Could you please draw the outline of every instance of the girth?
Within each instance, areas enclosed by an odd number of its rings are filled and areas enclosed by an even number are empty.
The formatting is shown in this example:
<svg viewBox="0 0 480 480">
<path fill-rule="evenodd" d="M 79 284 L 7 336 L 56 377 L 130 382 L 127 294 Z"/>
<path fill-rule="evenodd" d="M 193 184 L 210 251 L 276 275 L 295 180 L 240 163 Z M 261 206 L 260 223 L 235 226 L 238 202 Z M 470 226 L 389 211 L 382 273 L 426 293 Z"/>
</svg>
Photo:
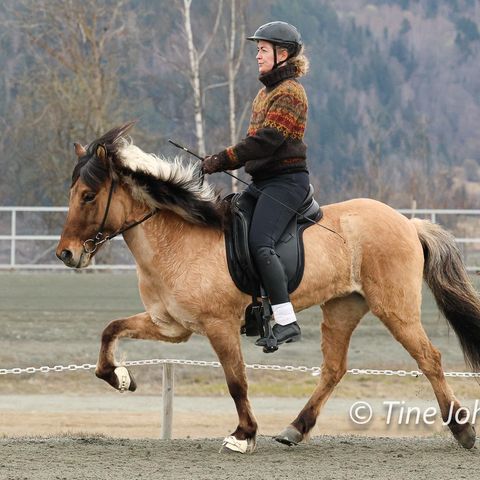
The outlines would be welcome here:
<svg viewBox="0 0 480 480">
<path fill-rule="evenodd" d="M 230 228 L 226 230 L 225 238 L 227 259 L 229 271 L 236 286 L 243 292 L 256 297 L 260 289 L 260 280 L 250 253 L 248 242 L 250 225 L 256 201 L 252 196 L 243 193 L 231 194 L 224 198 L 224 201 L 230 204 L 231 218 Z M 275 247 L 276 252 L 285 269 L 288 280 L 288 292 L 292 293 L 298 286 L 302 279 L 304 270 L 304 252 L 302 235 L 304 230 L 322 218 L 322 212 L 318 204 L 313 197 L 314 190 L 310 184 L 310 190 L 303 204 L 298 210 L 298 215 L 293 217 Z"/>
</svg>

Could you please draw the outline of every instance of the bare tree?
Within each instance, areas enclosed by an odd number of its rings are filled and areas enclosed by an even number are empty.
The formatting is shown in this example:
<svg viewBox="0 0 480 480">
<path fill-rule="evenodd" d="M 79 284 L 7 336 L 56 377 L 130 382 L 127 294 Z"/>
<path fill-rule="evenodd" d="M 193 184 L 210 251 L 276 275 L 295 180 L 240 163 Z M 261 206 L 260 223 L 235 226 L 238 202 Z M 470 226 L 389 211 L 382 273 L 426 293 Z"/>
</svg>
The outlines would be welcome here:
<svg viewBox="0 0 480 480">
<path fill-rule="evenodd" d="M 129 104 L 119 91 L 119 71 L 126 53 L 127 26 L 122 14 L 125 0 L 103 2 L 99 4 L 94 0 L 75 1 L 71 0 L 20 0 L 14 4 L 10 4 L 9 21 L 23 33 L 25 53 L 29 66 L 18 80 L 18 94 L 16 100 L 16 125 L 13 134 L 15 150 L 14 167 L 11 171 L 16 181 L 22 183 L 21 189 L 24 195 L 17 203 L 64 203 L 66 192 L 65 184 L 72 167 L 66 160 L 70 155 L 69 149 L 73 141 L 85 141 L 94 138 L 113 123 L 120 120 L 128 110 Z"/>
<path fill-rule="evenodd" d="M 245 36 L 245 12 L 246 2 L 243 0 L 230 0 L 230 11 L 229 34 L 225 30 L 226 48 L 228 54 L 227 71 L 227 75 L 229 115 L 229 134 L 230 144 L 233 145 L 238 142 L 245 115 L 249 109 L 249 104 L 245 103 L 241 113 L 238 117 L 236 98 L 237 83 L 236 80 L 244 56 Z M 232 177 L 231 186 L 233 192 L 237 192 L 239 188 L 238 181 Z"/>
<path fill-rule="evenodd" d="M 184 31 L 184 38 L 187 47 L 189 64 L 187 70 L 180 68 L 181 73 L 188 76 L 193 95 L 195 133 L 199 155 L 203 157 L 206 153 L 204 126 L 204 94 L 201 75 L 201 66 L 210 47 L 213 39 L 218 29 L 222 13 L 223 4 L 223 0 L 219 0 L 213 26 L 209 31 L 210 33 L 207 35 L 202 47 L 197 46 L 200 42 L 194 40 L 191 12 L 192 0 L 182 0 L 180 9 L 182 14 Z"/>
</svg>

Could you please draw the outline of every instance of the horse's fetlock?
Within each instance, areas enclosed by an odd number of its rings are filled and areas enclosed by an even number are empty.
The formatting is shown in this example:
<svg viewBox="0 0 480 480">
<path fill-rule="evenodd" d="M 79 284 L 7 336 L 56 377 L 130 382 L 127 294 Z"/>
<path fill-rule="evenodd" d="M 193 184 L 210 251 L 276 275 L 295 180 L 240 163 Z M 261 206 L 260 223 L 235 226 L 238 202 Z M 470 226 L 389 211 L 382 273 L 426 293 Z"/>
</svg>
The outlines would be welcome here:
<svg viewBox="0 0 480 480">
<path fill-rule="evenodd" d="M 112 369 L 99 368 L 98 365 L 95 371 L 95 376 L 100 379 L 105 380 L 109 377 L 110 377 L 113 371 L 113 367 Z"/>
<path fill-rule="evenodd" d="M 315 425 L 317 417 L 317 413 L 315 412 L 313 407 L 307 408 L 309 409 L 304 409 L 291 425 L 298 430 L 302 435 L 306 435 Z"/>
<path fill-rule="evenodd" d="M 254 439 L 256 438 L 257 430 L 257 425 L 255 424 L 256 425 L 246 426 L 248 427 L 242 426 L 238 426 L 237 428 L 231 435 L 235 437 L 236 439 L 241 440 L 247 440 Z"/>
</svg>

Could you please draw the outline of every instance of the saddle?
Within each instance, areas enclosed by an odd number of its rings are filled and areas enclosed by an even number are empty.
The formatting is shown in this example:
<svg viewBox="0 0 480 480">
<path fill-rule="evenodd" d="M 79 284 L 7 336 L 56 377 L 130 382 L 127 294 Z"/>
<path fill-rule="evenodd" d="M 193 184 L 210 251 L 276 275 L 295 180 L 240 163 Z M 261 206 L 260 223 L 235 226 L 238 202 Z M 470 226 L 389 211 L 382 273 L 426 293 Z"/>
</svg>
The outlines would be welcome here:
<svg viewBox="0 0 480 480">
<path fill-rule="evenodd" d="M 252 296 L 252 304 L 246 310 L 246 332 L 249 336 L 249 324 L 252 307 L 261 293 L 261 282 L 250 253 L 248 242 L 250 225 L 256 201 L 251 195 L 242 193 L 232 193 L 223 199 L 229 205 L 231 214 L 231 223 L 225 234 L 225 238 L 227 261 L 230 274 L 237 288 L 243 292 Z M 314 189 L 310 184 L 309 193 L 299 209 L 297 215 L 293 217 L 276 245 L 275 250 L 283 265 L 288 279 L 288 292 L 292 293 L 298 286 L 302 280 L 304 269 L 304 252 L 302 235 L 305 229 L 322 219 L 322 212 L 318 204 L 313 197 Z M 258 329 L 252 328 L 251 335 L 258 335 Z"/>
</svg>

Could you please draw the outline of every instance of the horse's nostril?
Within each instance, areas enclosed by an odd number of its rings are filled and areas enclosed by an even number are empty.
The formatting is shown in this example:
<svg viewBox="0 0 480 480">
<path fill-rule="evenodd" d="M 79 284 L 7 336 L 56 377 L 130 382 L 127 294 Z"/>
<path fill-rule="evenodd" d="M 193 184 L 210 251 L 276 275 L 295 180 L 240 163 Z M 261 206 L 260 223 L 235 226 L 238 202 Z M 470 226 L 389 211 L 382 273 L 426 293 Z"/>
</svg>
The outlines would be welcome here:
<svg viewBox="0 0 480 480">
<path fill-rule="evenodd" d="M 73 255 L 71 251 L 69 250 L 62 250 L 61 255 L 60 253 L 60 258 L 64 263 L 68 262 L 72 259 Z"/>
</svg>

